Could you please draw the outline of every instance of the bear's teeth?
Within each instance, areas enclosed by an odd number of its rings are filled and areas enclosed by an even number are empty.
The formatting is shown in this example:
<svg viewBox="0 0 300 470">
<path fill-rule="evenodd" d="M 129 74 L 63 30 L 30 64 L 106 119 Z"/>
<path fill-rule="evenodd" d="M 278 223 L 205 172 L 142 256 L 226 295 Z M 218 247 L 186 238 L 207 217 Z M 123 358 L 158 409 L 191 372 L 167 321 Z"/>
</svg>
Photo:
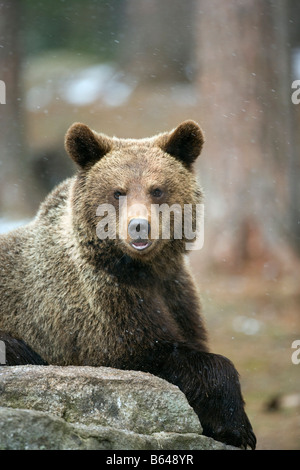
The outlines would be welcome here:
<svg viewBox="0 0 300 470">
<path fill-rule="evenodd" d="M 148 247 L 149 245 L 149 243 L 147 242 L 133 242 L 132 245 L 135 249 L 142 250 Z"/>
</svg>

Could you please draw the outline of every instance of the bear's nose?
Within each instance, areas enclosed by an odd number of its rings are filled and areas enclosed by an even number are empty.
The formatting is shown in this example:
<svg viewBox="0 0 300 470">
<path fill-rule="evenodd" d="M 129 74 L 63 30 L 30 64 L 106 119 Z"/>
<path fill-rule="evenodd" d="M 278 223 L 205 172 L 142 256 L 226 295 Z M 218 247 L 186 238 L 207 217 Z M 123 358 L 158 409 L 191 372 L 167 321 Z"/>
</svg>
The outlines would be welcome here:
<svg viewBox="0 0 300 470">
<path fill-rule="evenodd" d="M 150 225 L 147 219 L 135 218 L 130 221 L 128 227 L 128 232 L 130 237 L 135 240 L 138 239 L 148 239 L 148 236 L 150 232 Z"/>
</svg>

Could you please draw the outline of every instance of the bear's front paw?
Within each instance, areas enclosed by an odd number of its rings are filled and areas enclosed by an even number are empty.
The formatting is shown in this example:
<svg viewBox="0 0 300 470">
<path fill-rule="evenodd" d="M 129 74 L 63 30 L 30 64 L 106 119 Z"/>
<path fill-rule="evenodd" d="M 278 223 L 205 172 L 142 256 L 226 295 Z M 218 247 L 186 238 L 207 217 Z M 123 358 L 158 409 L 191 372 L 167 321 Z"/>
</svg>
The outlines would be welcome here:
<svg viewBox="0 0 300 470">
<path fill-rule="evenodd" d="M 206 424 L 202 421 L 203 431 L 204 435 L 211 437 L 218 441 L 222 442 L 226 444 L 245 449 L 249 447 L 254 450 L 256 446 L 256 437 L 254 433 L 251 425 L 245 412 L 243 411 L 236 414 L 230 418 L 225 419 L 212 427 L 212 423 Z"/>
</svg>

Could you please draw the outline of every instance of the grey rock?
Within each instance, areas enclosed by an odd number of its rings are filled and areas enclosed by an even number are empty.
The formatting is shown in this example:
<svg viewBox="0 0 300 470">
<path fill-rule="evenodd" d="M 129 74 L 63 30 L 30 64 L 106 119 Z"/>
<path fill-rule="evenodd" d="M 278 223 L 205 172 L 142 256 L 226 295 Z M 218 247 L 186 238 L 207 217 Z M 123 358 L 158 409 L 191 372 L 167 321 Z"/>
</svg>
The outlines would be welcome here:
<svg viewBox="0 0 300 470">
<path fill-rule="evenodd" d="M 151 374 L 134 371 L 122 371 L 110 368 L 41 366 L 24 366 L 4 367 L 0 368 L 0 449 L 15 450 L 21 449 L 80 450 L 94 449 L 129 450 L 158 450 L 234 449 L 202 435 L 202 428 L 196 415 L 188 403 L 184 394 L 175 386 Z"/>
</svg>

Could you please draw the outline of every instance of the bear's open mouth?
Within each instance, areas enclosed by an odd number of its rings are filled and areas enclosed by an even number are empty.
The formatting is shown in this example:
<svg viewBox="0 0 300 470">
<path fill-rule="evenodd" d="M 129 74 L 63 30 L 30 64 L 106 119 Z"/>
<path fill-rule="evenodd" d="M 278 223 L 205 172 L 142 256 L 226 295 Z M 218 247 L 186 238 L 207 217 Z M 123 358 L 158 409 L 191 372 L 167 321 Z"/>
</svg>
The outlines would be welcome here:
<svg viewBox="0 0 300 470">
<path fill-rule="evenodd" d="M 131 242 L 130 241 L 130 245 L 137 250 L 144 250 L 150 246 L 151 244 L 152 243 L 148 240 L 147 240 L 137 239 L 139 240 L 135 240 Z"/>
</svg>

